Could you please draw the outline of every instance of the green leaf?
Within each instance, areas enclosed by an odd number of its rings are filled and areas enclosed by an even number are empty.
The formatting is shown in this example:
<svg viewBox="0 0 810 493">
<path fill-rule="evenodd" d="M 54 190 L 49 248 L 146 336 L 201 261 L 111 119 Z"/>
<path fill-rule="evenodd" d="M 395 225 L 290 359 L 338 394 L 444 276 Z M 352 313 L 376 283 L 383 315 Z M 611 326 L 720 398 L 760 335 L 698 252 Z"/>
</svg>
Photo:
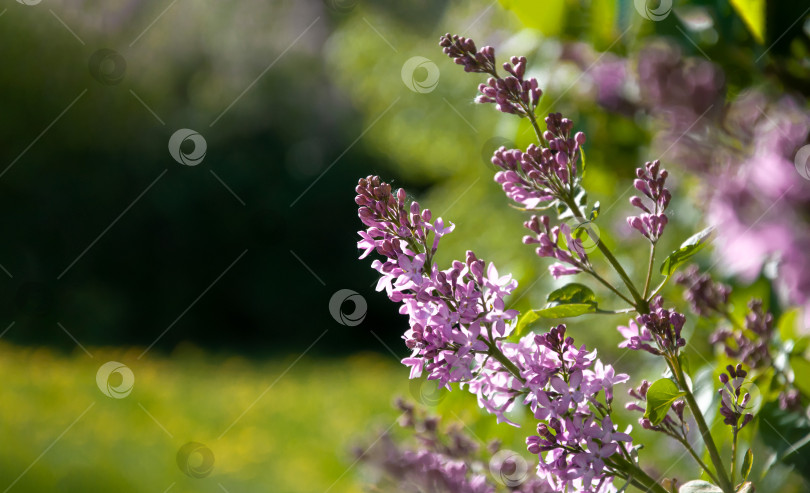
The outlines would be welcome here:
<svg viewBox="0 0 810 493">
<path fill-rule="evenodd" d="M 701 480 L 692 480 L 682 485 L 679 489 L 679 493 L 722 493 L 722 489 L 715 485 L 711 483 Z"/>
<path fill-rule="evenodd" d="M 741 473 L 743 481 L 747 480 L 752 468 L 753 464 L 753 451 L 749 448 L 745 454 L 744 459 L 742 464 Z"/>
<path fill-rule="evenodd" d="M 663 378 L 653 383 L 648 390 L 646 398 L 647 402 L 647 408 L 644 414 L 644 418 L 648 418 L 653 425 L 657 425 L 662 422 L 674 401 L 685 395 L 685 392 L 679 390 L 676 384 L 669 379 Z"/>
<path fill-rule="evenodd" d="M 541 315 L 538 315 L 537 310 L 530 310 L 520 316 L 514 334 L 518 337 L 522 335 L 526 328 L 539 319 Z"/>
<path fill-rule="evenodd" d="M 560 318 L 575 317 L 583 314 L 597 312 L 597 304 L 595 295 L 592 290 L 583 284 L 575 283 L 571 283 L 551 292 L 547 297 L 547 306 L 541 310 L 537 310 L 537 315 L 544 318 Z"/>
<path fill-rule="evenodd" d="M 563 318 L 574 317 L 589 313 L 593 313 L 596 312 L 596 304 L 587 304 L 573 303 L 571 304 L 563 304 L 539 310 L 536 311 L 538 315 L 543 318 Z"/>
<path fill-rule="evenodd" d="M 713 231 L 713 227 L 709 227 L 697 233 L 682 243 L 679 249 L 671 253 L 663 262 L 660 269 L 660 273 L 666 276 L 670 276 L 675 272 L 677 268 L 688 260 L 705 246 L 707 239 Z"/>
<path fill-rule="evenodd" d="M 731 0 L 732 5 L 740 16 L 752 34 L 756 41 L 760 44 L 764 44 L 765 26 L 765 10 L 766 0 Z"/>
<path fill-rule="evenodd" d="M 574 317 L 584 314 L 597 312 L 597 306 L 596 297 L 593 291 L 585 285 L 577 283 L 570 283 L 548 294 L 546 307 L 528 311 L 520 316 L 514 333 L 515 337 L 520 337 L 529 326 L 541 318 L 563 318 Z"/>
<path fill-rule="evenodd" d="M 570 283 L 548 294 L 547 301 L 549 304 L 590 303 L 596 304 L 596 298 L 594 292 L 585 285 L 577 283 Z"/>
</svg>

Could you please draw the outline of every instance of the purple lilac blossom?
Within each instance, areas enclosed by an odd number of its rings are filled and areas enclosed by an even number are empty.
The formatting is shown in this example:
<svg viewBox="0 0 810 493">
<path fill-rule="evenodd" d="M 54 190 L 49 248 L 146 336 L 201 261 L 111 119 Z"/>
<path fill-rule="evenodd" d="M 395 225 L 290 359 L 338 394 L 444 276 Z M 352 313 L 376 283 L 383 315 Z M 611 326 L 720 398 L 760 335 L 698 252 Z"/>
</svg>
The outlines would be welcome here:
<svg viewBox="0 0 810 493">
<path fill-rule="evenodd" d="M 701 317 L 709 317 L 719 314 L 724 314 L 727 310 L 727 305 L 731 289 L 728 285 L 714 281 L 707 273 L 700 274 L 697 265 L 692 264 L 685 271 L 677 274 L 674 279 L 677 284 L 687 287 L 684 293 L 684 297 L 689 304 L 692 311 L 697 315 Z"/>
<path fill-rule="evenodd" d="M 549 486 L 596 492 L 609 491 L 615 472 L 606 465 L 605 460 L 633 441 L 626 432 L 618 432 L 611 419 L 609 409 L 615 384 L 626 382 L 629 377 L 596 359 L 596 352 L 575 346 L 564 325 L 557 326 L 545 334 L 528 334 L 515 343 L 503 340 L 512 332 L 517 311 L 505 310 L 504 299 L 518 284 L 508 275 L 502 277 L 492 263 L 485 269 L 485 263 L 469 251 L 465 262 L 455 261 L 450 269 L 441 270 L 431 261 L 438 247 L 436 239 L 447 232 L 439 218 L 432 222 L 429 210 L 422 210 L 416 202 L 406 205 L 406 195 L 402 190 L 392 193 L 391 186 L 372 176 L 358 182 L 356 203 L 360 206 L 359 215 L 368 229 L 360 232 L 359 248 L 364 250 L 363 257 L 375 250 L 386 258 L 385 263 L 375 259 L 372 265 L 382 276 L 377 289 L 385 289 L 391 301 L 402 302 L 400 313 L 408 315 L 410 327 L 403 337 L 413 353 L 402 362 L 411 368 L 411 379 L 424 373 L 444 386 L 457 381 L 477 396 L 479 405 L 502 421 L 514 424 L 504 416 L 519 400 L 528 405 L 536 418 L 555 431 L 553 444 L 547 435 L 527 438 L 528 449 L 541 457 L 538 474 Z M 437 458 L 423 454 L 402 459 L 416 461 L 429 471 L 438 468 Z M 450 469 L 452 478 L 462 478 L 465 471 L 454 467 Z M 494 347 L 509 363 L 492 356 Z M 604 403 L 596 399 L 601 393 Z"/>
<path fill-rule="evenodd" d="M 612 58 L 573 44 L 565 49 L 562 58 L 575 61 L 599 87 L 612 87 L 611 96 L 596 98 L 605 108 L 626 115 L 646 113 L 654 124 L 654 147 L 666 152 L 669 160 L 689 168 L 698 178 L 700 203 L 704 204 L 709 220 L 717 229 L 714 252 L 726 274 L 738 276 L 749 283 L 769 265 L 776 267 L 773 277 L 782 302 L 804 305 L 805 326 L 810 326 L 810 256 L 810 233 L 806 211 L 810 206 L 810 186 L 797 173 L 793 160 L 798 149 L 807 143 L 810 130 L 810 111 L 798 96 L 770 93 L 765 89 L 749 89 L 727 100 L 725 76 L 720 67 L 701 58 L 686 57 L 671 43 L 653 42 L 632 59 L 624 60 L 629 75 L 623 88 L 616 87 Z M 633 88 L 638 88 L 638 97 L 627 97 Z M 618 97 L 623 104 L 616 110 Z"/>
<path fill-rule="evenodd" d="M 643 168 L 637 168 L 636 173 L 637 177 L 634 181 L 634 187 L 649 199 L 650 203 L 646 205 L 640 196 L 632 196 L 629 203 L 644 212 L 638 216 L 631 216 L 627 218 L 628 224 L 639 232 L 654 244 L 661 236 L 668 221 L 665 211 L 671 199 L 671 194 L 668 189 L 664 187 L 668 172 L 660 167 L 660 161 L 656 160 L 652 162 L 647 162 Z"/>
<path fill-rule="evenodd" d="M 661 296 L 656 296 L 650 303 L 650 312 L 639 316 L 635 320 L 631 320 L 627 327 L 619 325 L 618 330 L 625 339 L 618 346 L 634 350 L 644 350 L 655 355 L 661 355 L 666 354 L 677 355 L 679 348 L 685 346 L 686 342 L 680 335 L 686 318 L 681 314 L 673 310 L 662 308 L 663 300 Z M 654 348 L 649 342 L 655 342 Z"/>
<path fill-rule="evenodd" d="M 720 412 L 724 419 L 724 423 L 735 428 L 741 429 L 753 419 L 753 414 L 745 412 L 751 397 L 747 391 L 741 396 L 744 379 L 747 375 L 747 371 L 743 370 L 741 363 L 735 366 L 729 365 L 726 367 L 728 374 L 722 373 L 719 378 L 720 381 L 723 386 L 718 392 L 721 397 L 721 403 Z M 742 423 L 739 422 L 742 417 Z"/>
</svg>

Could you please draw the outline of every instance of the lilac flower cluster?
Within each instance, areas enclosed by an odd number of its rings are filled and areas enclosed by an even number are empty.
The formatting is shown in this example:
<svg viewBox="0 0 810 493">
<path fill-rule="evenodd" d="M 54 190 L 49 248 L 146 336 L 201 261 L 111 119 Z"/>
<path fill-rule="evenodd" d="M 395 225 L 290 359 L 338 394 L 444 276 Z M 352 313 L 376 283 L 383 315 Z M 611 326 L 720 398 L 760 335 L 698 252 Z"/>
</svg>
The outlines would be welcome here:
<svg viewBox="0 0 810 493">
<path fill-rule="evenodd" d="M 552 493 L 556 491 L 543 480 L 528 473 L 528 465 L 522 457 L 516 455 L 504 460 L 496 460 L 501 447 L 500 441 L 495 440 L 482 447 L 459 427 L 454 425 L 445 426 L 438 417 L 425 415 L 411 404 L 398 399 L 396 405 L 400 413 L 399 426 L 409 430 L 418 442 L 418 447 L 412 447 L 406 443 L 398 444 L 387 431 L 371 446 L 366 448 L 357 447 L 354 452 L 358 460 L 374 472 L 372 479 L 375 491 L 454 493 L 494 493 L 497 485 L 503 485 L 509 493 Z"/>
<path fill-rule="evenodd" d="M 415 493 L 427 491 L 447 493 L 494 493 L 495 489 L 488 481 L 484 474 L 473 472 L 474 458 L 478 445 L 458 429 L 439 430 L 439 420 L 434 417 L 419 416 L 411 404 L 398 400 L 397 406 L 402 413 L 399 422 L 402 427 L 411 429 L 418 437 L 421 446 L 415 450 L 397 445 L 389 433 L 384 433 L 370 448 L 356 448 L 355 453 L 357 459 L 385 476 L 376 479 L 377 487 L 385 485 L 396 491 Z"/>
<path fill-rule="evenodd" d="M 660 168 L 660 161 L 656 160 L 652 162 L 647 162 L 644 167 L 636 170 L 637 178 L 634 182 L 634 187 L 650 200 L 652 204 L 649 208 L 639 196 L 633 196 L 630 200 L 631 204 L 644 212 L 638 216 L 631 216 L 627 218 L 628 224 L 639 232 L 653 243 L 657 242 L 661 236 L 668 221 L 665 211 L 671 199 L 671 194 L 665 186 L 665 182 L 669 172 Z"/>
<path fill-rule="evenodd" d="M 751 282 L 768 265 L 776 266 L 778 273 L 775 278 L 779 296 L 786 304 L 803 304 L 806 324 L 810 323 L 810 260 L 806 253 L 810 248 L 810 233 L 806 211 L 810 205 L 810 187 L 800 186 L 794 162 L 796 151 L 806 143 L 810 125 L 810 112 L 803 101 L 792 95 L 772 95 L 762 89 L 749 89 L 727 98 L 725 75 L 719 66 L 700 57 L 684 57 L 676 45 L 655 41 L 640 51 L 636 58 L 617 61 L 611 53 L 592 53 L 583 45 L 565 46 L 563 56 L 576 62 L 599 89 L 599 102 L 610 110 L 637 116 L 641 110 L 649 114 L 654 125 L 654 147 L 666 151 L 671 160 L 682 164 L 694 171 L 701 186 L 696 195 L 707 210 L 709 222 L 718 226 L 714 252 L 726 272 Z M 611 89 L 611 94 L 603 95 L 602 88 Z M 635 92 L 639 97 L 627 97 Z"/>
<path fill-rule="evenodd" d="M 584 133 L 579 132 L 572 136 L 573 122 L 556 112 L 545 119 L 547 128 L 543 135 L 549 147 L 538 146 L 531 144 L 525 153 L 517 149 L 507 150 L 504 146 L 494 152 L 492 163 L 502 169 L 495 176 L 495 181 L 500 184 L 508 197 L 527 209 L 535 209 L 543 202 L 559 199 L 564 200 L 570 195 L 581 174 L 577 167 L 581 154 L 580 149 L 586 139 Z"/>
<path fill-rule="evenodd" d="M 610 405 L 613 399 L 613 385 L 628 381 L 627 374 L 616 374 L 613 368 L 596 359 L 596 351 L 588 352 L 583 345 L 577 349 L 572 338 L 565 336 L 566 325 L 560 325 L 545 334 L 532 336 L 534 348 L 530 351 L 518 351 L 515 360 L 525 381 L 528 392 L 524 401 L 541 422 L 537 428 L 538 435 L 527 437 L 528 451 L 541 456 L 537 474 L 546 480 L 557 492 L 562 490 L 598 492 L 609 490 L 614 473 L 605 461 L 633 441 L 629 434 L 617 431 L 610 417 Z M 597 400 L 601 393 L 605 402 Z M 524 348 L 528 346 L 524 337 Z"/>
<path fill-rule="evenodd" d="M 403 303 L 399 312 L 409 316 L 410 328 L 403 337 L 413 354 L 402 362 L 411 368 L 411 379 L 425 372 L 443 386 L 449 383 L 470 380 L 477 365 L 476 354 L 486 354 L 495 337 L 506 337 L 518 312 L 505 309 L 503 298 L 514 290 L 518 284 L 509 275 L 501 277 L 492 263 L 488 267 L 471 252 L 467 252 L 466 262 L 454 261 L 451 268 L 441 271 L 431 260 L 437 249 L 440 237 L 453 230 L 439 218 L 432 222 L 429 209 L 422 210 L 416 201 L 406 205 L 406 194 L 401 188 L 394 199 L 390 185 L 373 176 L 360 180 L 356 190 L 360 217 L 369 229 L 360 232 L 358 247 L 365 250 L 361 258 L 374 250 L 386 257 L 385 263 L 375 259 L 371 266 L 382 275 L 376 289 L 385 289 L 391 301 Z"/>
<path fill-rule="evenodd" d="M 359 215 L 369 229 L 360 233 L 359 248 L 365 250 L 363 256 L 374 250 L 386 257 L 385 263 L 375 260 L 372 265 L 382 276 L 377 289 L 385 288 L 390 299 L 402 303 L 400 313 L 408 315 L 410 327 L 403 338 L 414 353 L 402 362 L 411 368 L 411 379 L 424 373 L 444 386 L 458 381 L 477 396 L 480 405 L 502 421 L 510 422 L 505 415 L 520 398 L 541 422 L 537 435 L 527 439 L 528 451 L 542 455 L 538 469 L 540 478 L 552 488 L 574 488 L 579 491 L 608 491 L 616 472 L 609 459 L 629 445 L 632 439 L 627 433 L 618 432 L 610 416 L 614 385 L 628 381 L 629 377 L 596 359 L 596 352 L 575 346 L 562 324 L 541 335 L 528 334 L 516 343 L 504 341 L 511 331 L 517 311 L 505 310 L 504 297 L 513 291 L 517 284 L 510 276 L 500 276 L 492 264 L 485 270 L 485 263 L 469 251 L 465 262 L 455 261 L 448 270 L 440 270 L 430 260 L 436 251 L 438 238 L 447 231 L 440 219 L 431 223 L 431 214 L 416 203 L 406 204 L 406 195 L 400 190 L 394 196 L 389 185 L 372 176 L 359 181 L 356 200 L 360 208 Z M 440 468 L 436 456 L 424 455 L 401 457 L 402 461 L 412 460 L 426 471 L 442 470 L 460 481 L 467 473 L 462 470 Z"/>
<path fill-rule="evenodd" d="M 563 223 L 558 226 L 551 227 L 549 216 L 533 216 L 523 225 L 535 234 L 524 236 L 523 244 L 537 244 L 536 254 L 541 257 L 551 257 L 562 262 L 553 264 L 549 268 L 550 272 L 555 279 L 565 275 L 570 275 L 585 271 L 591 268 L 588 256 L 584 249 L 581 239 L 573 237 L 569 225 Z M 563 239 L 566 249 L 560 245 L 560 239 Z"/>
<path fill-rule="evenodd" d="M 727 285 L 715 281 L 707 274 L 700 274 L 697 265 L 692 264 L 685 271 L 677 274 L 674 278 L 676 283 L 687 287 L 684 293 L 684 297 L 689 304 L 692 311 L 697 315 L 703 317 L 708 317 L 718 314 L 724 314 L 727 310 L 728 299 L 732 289 Z"/>
<path fill-rule="evenodd" d="M 718 377 L 723 386 L 718 392 L 721 397 L 721 405 L 720 412 L 724 418 L 724 423 L 738 430 L 742 429 L 746 425 L 753 419 L 753 414 L 744 412 L 752 396 L 746 391 L 741 398 L 742 386 L 747 375 L 747 371 L 743 369 L 741 363 L 735 366 L 727 365 L 727 373 L 723 373 Z M 742 417 L 742 423 L 739 422 Z"/>
<path fill-rule="evenodd" d="M 687 433 L 687 427 L 684 418 L 685 401 L 680 399 L 673 402 L 667 413 L 661 422 L 654 426 L 649 419 L 642 416 L 639 420 L 639 424 L 645 429 L 664 433 L 679 440 L 686 439 Z M 628 394 L 636 400 L 636 402 L 631 402 L 625 405 L 628 410 L 644 413 L 646 409 L 646 397 L 651 383 L 644 379 L 638 388 L 628 390 Z"/>
<path fill-rule="evenodd" d="M 486 84 L 479 84 L 480 95 L 474 100 L 478 103 L 495 103 L 497 109 L 501 112 L 526 116 L 533 115 L 542 93 L 535 78 L 524 79 L 527 61 L 526 57 L 511 57 L 510 63 L 503 63 L 503 69 L 511 75 L 504 78 L 499 75 L 495 66 L 495 51 L 491 46 L 485 46 L 480 51 L 476 51 L 476 46 L 473 40 L 448 33 L 440 38 L 440 45 L 445 53 L 459 65 L 463 65 L 466 72 L 486 73 L 491 75 Z"/>
<path fill-rule="evenodd" d="M 466 72 L 486 73 L 491 74 L 496 73 L 494 50 L 491 46 L 485 46 L 479 52 L 474 41 L 471 39 L 448 33 L 440 37 L 440 45 L 444 53 L 451 58 L 459 65 L 463 65 Z"/>
<path fill-rule="evenodd" d="M 772 361 L 770 347 L 774 332 L 773 314 L 763 311 L 761 300 L 754 299 L 749 302 L 750 311 L 746 316 L 744 330 L 722 327 L 716 330 L 710 337 L 710 341 L 714 344 L 722 344 L 725 352 L 729 357 L 739 360 L 753 369 L 768 367 Z"/>
<path fill-rule="evenodd" d="M 618 326 L 618 330 L 625 340 L 620 343 L 619 347 L 635 350 L 643 350 L 655 355 L 661 355 L 676 356 L 680 347 L 685 346 L 686 342 L 681 336 L 682 329 L 685 322 L 685 316 L 671 309 L 664 309 L 662 296 L 657 296 L 650 303 L 650 312 L 639 316 L 635 320 L 631 319 L 628 326 Z M 655 348 L 649 343 L 654 342 Z"/>
</svg>

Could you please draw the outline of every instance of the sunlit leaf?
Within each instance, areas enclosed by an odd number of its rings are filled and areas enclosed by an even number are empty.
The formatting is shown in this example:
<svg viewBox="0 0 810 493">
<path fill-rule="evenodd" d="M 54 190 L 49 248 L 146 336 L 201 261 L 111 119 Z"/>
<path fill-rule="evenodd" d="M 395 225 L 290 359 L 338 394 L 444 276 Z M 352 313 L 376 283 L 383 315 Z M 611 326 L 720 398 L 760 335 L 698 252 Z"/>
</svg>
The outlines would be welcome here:
<svg viewBox="0 0 810 493">
<path fill-rule="evenodd" d="M 742 465 L 741 470 L 742 480 L 746 481 L 751 471 L 753 464 L 753 451 L 749 448 L 746 453 Z"/>
<path fill-rule="evenodd" d="M 657 425 L 663 421 L 674 401 L 683 396 L 685 392 L 679 390 L 676 384 L 669 379 L 665 378 L 658 380 L 652 384 L 648 390 L 646 398 L 647 402 L 647 407 L 643 416 L 651 421 L 652 425 Z"/>
<path fill-rule="evenodd" d="M 765 0 L 731 0 L 731 3 L 746 25 L 758 43 L 763 44 L 765 33 L 765 8 L 766 4 Z"/>
<path fill-rule="evenodd" d="M 701 249 L 705 246 L 706 241 L 713 231 L 713 227 L 709 227 L 697 233 L 682 243 L 679 249 L 671 253 L 664 261 L 661 266 L 660 271 L 662 275 L 669 276 L 673 274 L 679 266 L 687 261 Z"/>
</svg>

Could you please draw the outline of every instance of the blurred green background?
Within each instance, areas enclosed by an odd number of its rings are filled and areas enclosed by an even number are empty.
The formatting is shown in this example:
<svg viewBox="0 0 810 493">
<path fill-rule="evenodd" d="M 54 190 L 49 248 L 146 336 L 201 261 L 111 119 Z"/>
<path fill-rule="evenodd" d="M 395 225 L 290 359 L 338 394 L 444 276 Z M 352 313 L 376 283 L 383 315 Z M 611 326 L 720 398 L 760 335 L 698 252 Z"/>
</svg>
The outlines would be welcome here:
<svg viewBox="0 0 810 493">
<path fill-rule="evenodd" d="M 174 1 L 7 0 L 0 7 L 0 99 L 0 222 L 5 239 L 0 244 L 0 365 L 5 379 L 0 388 L 0 487 L 9 492 L 77 491 L 362 491 L 363 470 L 354 466 L 350 448 L 392 425 L 397 415 L 389 403 L 398 393 L 465 420 L 483 441 L 499 436 L 520 451 L 524 435 L 478 414 L 472 395 L 438 393 L 427 384 L 411 382 L 396 360 L 407 355 L 400 337 L 407 323 L 374 287 L 374 271 L 356 257 L 357 220 L 353 189 L 359 177 L 377 173 L 458 226 L 443 242 L 440 263 L 462 257 L 468 248 L 515 275 L 521 286 L 511 301 L 518 310 L 541 305 L 554 282 L 546 275 L 547 265 L 521 243 L 523 214 L 510 208 L 492 176 L 491 152 L 500 145 L 528 145 L 531 136 L 523 122 L 472 104 L 479 78 L 465 73 L 441 53 L 437 36 L 450 31 L 496 47 L 499 56 L 525 54 L 546 93 L 540 108 L 562 112 L 588 135 L 586 188 L 602 205 L 601 225 L 622 225 L 627 211 L 625 192 L 636 166 L 662 153 L 651 145 L 651 117 L 607 111 L 596 103 L 599 86 L 575 63 L 562 61 L 571 42 L 630 58 L 654 38 L 664 37 L 687 55 L 709 57 L 725 69 L 729 93 L 775 83 L 775 90 L 810 94 L 807 15 L 801 2 L 717 1 L 676 2 L 674 14 L 659 22 L 647 21 L 628 0 L 478 1 L 313 0 L 213 3 Z M 669 251 L 703 224 L 693 176 L 678 177 L 683 200 L 673 205 L 671 232 L 661 251 Z M 136 381 L 131 394 L 120 400 L 104 396 L 95 383 L 96 370 L 110 360 L 130 367 Z M 182 166 L 167 152 L 170 136 L 185 127 L 203 136 L 208 150 L 199 166 Z M 177 451 L 187 442 L 201 442 L 214 453 L 214 468 L 205 478 L 190 478 L 177 467 Z M 362 324 L 347 327 L 329 312 L 334 293 L 351 288 L 368 303 Z M 593 330 L 588 321 L 571 324 L 573 333 L 611 362 L 619 357 L 615 330 Z M 430 74 L 424 67 L 403 75 L 404 62 L 415 56 L 425 57 L 439 69 L 437 85 L 412 91 Z M 642 276 L 631 249 L 620 248 L 619 257 L 634 277 Z M 632 354 L 615 364 L 623 370 L 645 363 Z M 603 230 L 604 242 L 637 245 Z M 600 319 L 600 328 L 626 322 L 625 318 Z M 649 447 L 666 456 L 667 443 Z M 351 314 L 350 300 L 339 307 Z"/>
</svg>

